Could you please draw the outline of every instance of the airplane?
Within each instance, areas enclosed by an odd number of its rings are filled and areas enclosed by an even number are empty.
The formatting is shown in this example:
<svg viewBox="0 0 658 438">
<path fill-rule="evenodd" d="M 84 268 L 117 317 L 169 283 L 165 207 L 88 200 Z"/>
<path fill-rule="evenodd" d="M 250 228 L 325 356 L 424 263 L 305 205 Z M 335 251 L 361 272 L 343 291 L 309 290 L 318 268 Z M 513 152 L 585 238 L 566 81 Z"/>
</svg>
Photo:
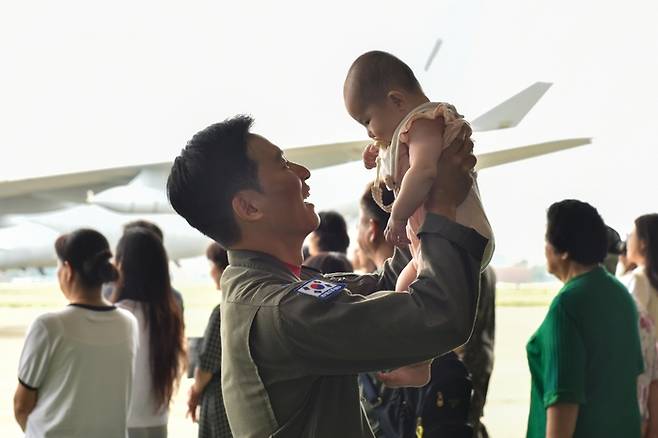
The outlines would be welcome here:
<svg viewBox="0 0 658 438">
<path fill-rule="evenodd" d="M 185 220 L 175 214 L 166 197 L 165 186 L 171 163 L 162 162 L 95 170 L 27 179 L 0 182 L 0 270 L 49 267 L 57 264 L 52 244 L 58 236 L 82 227 L 92 227 L 104 233 L 113 248 L 121 235 L 123 224 L 138 219 L 153 221 L 163 229 L 166 248 L 170 258 L 174 261 L 203 254 L 210 240 L 188 225 Z M 480 132 L 516 127 L 553 84 L 544 82 L 537 82 L 470 122 L 474 132 Z M 360 160 L 363 149 L 370 141 L 345 142 L 290 148 L 284 150 L 287 159 L 301 164 L 312 170 Z M 592 143 L 590 138 L 570 138 L 477 154 L 477 171 Z"/>
</svg>

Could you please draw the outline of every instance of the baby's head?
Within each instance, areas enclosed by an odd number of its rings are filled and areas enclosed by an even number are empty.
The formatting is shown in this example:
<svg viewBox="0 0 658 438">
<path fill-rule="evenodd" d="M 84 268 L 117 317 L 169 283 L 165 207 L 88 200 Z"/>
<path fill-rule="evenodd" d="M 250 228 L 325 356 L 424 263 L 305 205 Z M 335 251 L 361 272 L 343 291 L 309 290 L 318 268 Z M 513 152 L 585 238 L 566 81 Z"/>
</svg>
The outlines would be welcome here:
<svg viewBox="0 0 658 438">
<path fill-rule="evenodd" d="M 407 114 L 414 108 L 427 100 L 418 81 L 409 66 L 396 57 L 388 53 L 380 51 L 372 51 L 359 56 L 349 69 L 344 85 L 344 99 L 348 113 L 358 122 L 366 127 L 369 136 L 374 139 L 390 142 L 396 127 Z"/>
</svg>

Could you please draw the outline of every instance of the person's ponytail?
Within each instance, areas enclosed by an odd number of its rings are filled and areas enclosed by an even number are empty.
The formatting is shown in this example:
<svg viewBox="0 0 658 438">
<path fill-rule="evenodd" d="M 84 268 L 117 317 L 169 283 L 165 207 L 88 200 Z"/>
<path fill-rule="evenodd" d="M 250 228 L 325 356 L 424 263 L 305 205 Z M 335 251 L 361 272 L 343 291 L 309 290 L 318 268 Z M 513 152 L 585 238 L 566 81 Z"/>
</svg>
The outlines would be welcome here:
<svg viewBox="0 0 658 438">
<path fill-rule="evenodd" d="M 110 260 L 112 255 L 108 248 L 99 252 L 84 262 L 82 266 L 82 274 L 89 284 L 99 284 L 115 281 L 118 277 L 118 272 L 115 267 L 111 264 Z"/>
</svg>

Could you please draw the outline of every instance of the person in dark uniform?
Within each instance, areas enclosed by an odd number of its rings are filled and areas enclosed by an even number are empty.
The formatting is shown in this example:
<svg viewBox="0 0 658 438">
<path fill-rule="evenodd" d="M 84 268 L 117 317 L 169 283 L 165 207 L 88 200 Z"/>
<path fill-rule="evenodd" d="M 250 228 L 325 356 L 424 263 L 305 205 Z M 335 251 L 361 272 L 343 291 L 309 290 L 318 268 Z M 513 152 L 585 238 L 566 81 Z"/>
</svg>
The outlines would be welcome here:
<svg viewBox="0 0 658 438">
<path fill-rule="evenodd" d="M 408 292 L 393 292 L 397 277 L 408 261 L 396 251 L 380 274 L 324 276 L 302 267 L 302 242 L 320 223 L 313 204 L 306 202 L 310 191 L 306 181 L 311 175 L 306 168 L 286 160 L 282 150 L 261 136 L 249 133 L 253 120 L 243 115 L 212 125 L 196 134 L 175 160 L 166 186 L 172 207 L 192 225 L 228 249 L 229 265 L 222 278 L 225 301 L 222 305 L 222 388 L 231 430 L 236 437 L 373 437 L 359 403 L 358 372 L 387 369 L 430 359 L 466 343 L 472 329 L 478 297 L 480 266 L 487 240 L 478 233 L 455 222 L 456 210 L 473 184 L 470 173 L 475 163 L 471 142 L 445 150 L 437 164 L 437 178 L 425 205 L 428 213 L 418 234 L 426 263 Z"/>
<path fill-rule="evenodd" d="M 493 370 L 494 360 L 496 279 L 493 267 L 489 266 L 481 273 L 480 292 L 480 298 L 478 304 L 477 316 L 469 342 L 458 351 L 461 359 L 471 375 L 473 392 L 468 415 L 470 424 L 473 426 L 473 438 L 489 438 L 486 427 L 481 421 L 484 411 L 490 378 Z"/>
</svg>

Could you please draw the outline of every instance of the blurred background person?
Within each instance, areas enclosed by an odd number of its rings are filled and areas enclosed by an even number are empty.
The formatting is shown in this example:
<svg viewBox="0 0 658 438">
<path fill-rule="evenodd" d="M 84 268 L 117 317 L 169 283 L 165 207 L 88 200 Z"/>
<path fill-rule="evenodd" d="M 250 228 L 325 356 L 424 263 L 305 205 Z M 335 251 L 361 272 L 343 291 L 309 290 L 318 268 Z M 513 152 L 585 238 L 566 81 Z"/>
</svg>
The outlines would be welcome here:
<svg viewBox="0 0 658 438">
<path fill-rule="evenodd" d="M 366 256 L 364 254 L 362 250 L 359 246 L 356 246 L 352 252 L 351 263 L 355 272 L 364 273 L 370 273 L 375 272 L 377 268 L 373 261 Z"/>
<path fill-rule="evenodd" d="M 658 347 L 656 343 L 655 329 L 652 321 L 648 313 L 637 301 L 639 319 L 638 324 L 644 367 L 644 371 L 639 375 L 637 385 L 637 393 L 641 419 L 642 419 L 641 436 L 645 438 L 658 438 Z"/>
<path fill-rule="evenodd" d="M 145 220 L 137 220 L 127 223 L 123 227 L 123 231 L 124 235 L 128 231 L 137 228 L 147 229 L 153 233 L 164 243 L 164 236 L 162 230 L 155 223 Z M 109 282 L 104 284 L 102 289 L 103 295 L 107 300 L 111 300 L 116 285 L 115 282 Z M 181 315 L 184 319 L 184 304 L 182 294 L 172 286 L 171 289 L 175 299 L 181 310 Z"/>
<path fill-rule="evenodd" d="M 58 262 L 57 276 L 61 290 L 70 304 L 63 310 L 42 315 L 36 319 L 28 329 L 19 365 L 19 384 L 14 397 L 15 418 L 28 437 L 62 436 L 79 437 L 125 437 L 127 433 L 126 421 L 133 383 L 133 369 L 138 340 L 137 321 L 130 313 L 110 305 L 101 295 L 101 284 L 117 279 L 117 271 L 110 262 L 111 254 L 107 240 L 98 231 L 81 229 L 58 238 L 55 245 Z"/>
<path fill-rule="evenodd" d="M 306 266 L 316 269 L 324 274 L 337 273 L 353 272 L 353 266 L 345 254 L 337 252 L 321 252 L 306 259 L 303 264 Z"/>
<path fill-rule="evenodd" d="M 350 241 L 347 231 L 347 225 L 345 220 L 341 214 L 334 211 L 326 211 L 317 213 L 320 219 L 320 223 L 317 229 L 309 235 L 308 246 L 309 256 L 315 255 L 321 252 L 337 252 L 346 254 Z"/>
<path fill-rule="evenodd" d="M 620 257 L 625 250 L 625 244 L 616 230 L 611 227 L 606 225 L 607 254 L 603 262 L 603 265 L 607 271 L 613 275 L 616 275 L 616 271 L 619 264 Z"/>
<path fill-rule="evenodd" d="M 637 380 L 644 367 L 638 331 L 638 313 L 632 299 L 625 289 L 601 264 L 606 257 L 608 245 L 605 226 L 596 209 L 589 204 L 574 200 L 566 200 L 552 204 L 547 213 L 546 245 L 545 250 L 548 271 L 565 284 L 551 304 L 544 320 L 526 345 L 531 377 L 531 400 L 526 437 L 639 437 L 641 424 L 637 398 Z"/>
<path fill-rule="evenodd" d="M 372 197 L 371 189 L 372 183 L 368 183 L 360 199 L 357 238 L 357 242 L 361 257 L 371 261 L 376 269 L 383 267 L 385 261 L 393 255 L 394 250 L 394 246 L 386 241 L 384 237 L 384 231 L 389 220 L 390 214 L 380 208 Z M 385 202 L 390 203 L 393 199 L 393 194 L 389 191 L 384 191 L 383 195 Z"/>
<path fill-rule="evenodd" d="M 364 407 L 375 437 L 387 438 L 416 436 L 418 426 L 422 424 L 423 437 L 450 437 L 457 438 L 473 436 L 473 430 L 468 424 L 469 410 L 472 386 L 465 365 L 452 351 L 432 362 L 430 383 L 421 388 L 389 388 L 375 378 L 376 373 L 361 373 L 358 378 Z M 374 262 L 377 269 L 382 269 L 386 260 L 393 255 L 394 247 L 385 240 L 384 233 L 390 215 L 380 208 L 372 197 L 371 184 L 367 184 L 360 200 L 357 240 L 361 255 Z M 384 203 L 389 204 L 393 199 L 392 192 L 384 192 Z M 480 415 L 474 415 L 479 419 Z"/>
<path fill-rule="evenodd" d="M 629 275 L 624 282 L 631 293 L 634 297 L 648 313 L 652 320 L 655 327 L 658 322 L 658 214 L 649 214 L 638 217 L 635 221 L 634 226 L 627 240 L 627 261 L 637 266 Z"/>
<path fill-rule="evenodd" d="M 620 280 L 627 286 L 633 297 L 637 306 L 639 317 L 638 325 L 644 364 L 644 370 L 638 378 L 638 398 L 640 413 L 642 420 L 642 437 L 658 438 L 658 347 L 656 343 L 656 334 L 654 321 L 644 304 L 640 301 L 640 297 L 647 299 L 649 303 L 656 303 L 655 288 L 647 294 L 647 289 L 651 289 L 650 280 L 646 274 L 646 257 L 642 255 L 647 253 L 647 242 L 651 240 L 650 223 L 650 215 L 637 218 L 634 229 L 629 236 L 627 243 L 620 240 L 617 245 L 619 256 L 617 271 Z M 640 241 L 638 234 L 638 222 L 645 238 Z M 632 249 L 632 255 L 627 257 L 628 243 Z M 640 267 L 636 266 L 638 261 L 644 264 Z"/>
<path fill-rule="evenodd" d="M 180 309 L 175 300 L 171 290 L 167 256 L 161 239 L 151 231 L 138 227 L 125 232 L 117 244 L 116 261 L 119 275 L 114 296 L 117 306 L 127 310 L 136 316 L 139 326 L 139 347 L 137 356 L 131 406 L 128 417 L 129 438 L 147 437 L 151 438 L 166 437 L 170 401 L 175 391 L 184 366 L 185 355 L 184 344 L 184 325 Z"/>
<path fill-rule="evenodd" d="M 223 400 L 221 384 L 221 344 L 220 329 L 221 325 L 220 308 L 220 303 L 213 310 L 210 317 L 200 346 L 198 364 L 194 372 L 194 382 L 188 393 L 188 410 L 187 415 L 191 416 L 192 420 L 199 423 L 198 438 L 228 438 L 232 436 Z M 227 251 L 214 241 L 207 247 L 206 256 L 210 263 L 210 274 L 216 286 L 217 290 L 221 292 L 221 275 L 228 265 Z M 200 404 L 200 411 L 197 418 L 197 408 Z"/>
<path fill-rule="evenodd" d="M 473 438 L 485 438 L 489 436 L 486 428 L 481 419 L 484 414 L 484 408 L 494 363 L 495 323 L 496 277 L 494 270 L 490 265 L 481 273 L 480 284 L 480 292 L 477 310 L 477 314 L 472 334 L 467 344 L 457 350 L 460 357 L 470 374 L 472 382 L 473 392 L 468 415 L 470 423 L 473 427 Z"/>
</svg>

